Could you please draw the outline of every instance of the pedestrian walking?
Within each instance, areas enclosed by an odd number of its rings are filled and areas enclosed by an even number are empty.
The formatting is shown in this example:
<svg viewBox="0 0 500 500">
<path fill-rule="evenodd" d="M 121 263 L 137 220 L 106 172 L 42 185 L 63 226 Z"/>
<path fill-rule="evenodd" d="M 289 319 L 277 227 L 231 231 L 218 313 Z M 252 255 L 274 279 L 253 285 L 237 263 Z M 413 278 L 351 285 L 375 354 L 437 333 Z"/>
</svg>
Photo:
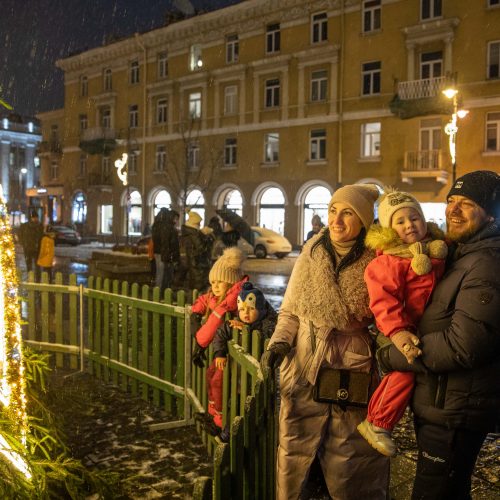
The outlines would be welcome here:
<svg viewBox="0 0 500 500">
<path fill-rule="evenodd" d="M 446 211 L 447 237 L 452 242 L 445 275 L 436 288 L 419 324 L 422 355 L 411 365 L 394 345 L 379 350 L 378 357 L 383 370 L 416 371 L 415 388 L 411 403 L 414 414 L 418 451 L 417 467 L 412 496 L 412 500 L 465 500 L 471 498 L 471 477 L 479 451 L 488 432 L 495 432 L 500 420 L 500 292 L 500 175 L 491 171 L 473 171 L 457 179 L 448 193 Z"/>
<path fill-rule="evenodd" d="M 161 259 L 163 266 L 163 275 L 161 285 L 161 292 L 168 288 L 172 288 L 174 280 L 174 275 L 178 268 L 180 261 L 180 251 L 179 234 L 177 228 L 179 217 L 179 213 L 174 210 L 168 210 L 161 227 L 160 240 L 160 249 Z"/>
<path fill-rule="evenodd" d="M 312 461 L 318 457 L 330 496 L 336 499 L 355 499 L 386 500 L 389 480 L 389 459 L 376 451 L 362 437 L 355 427 L 366 417 L 370 388 L 378 383 L 378 375 L 374 363 L 371 338 L 368 328 L 372 321 L 368 293 L 364 279 L 365 268 L 374 256 L 374 252 L 365 247 L 364 240 L 367 228 L 372 224 L 374 204 L 379 194 L 375 185 L 346 185 L 334 193 L 328 207 L 328 226 L 306 243 L 294 266 L 279 314 L 276 328 L 260 364 L 267 377 L 280 365 L 280 390 L 279 443 L 277 456 L 276 495 L 279 500 L 298 499 L 304 491 Z"/>
<path fill-rule="evenodd" d="M 402 191 L 388 190 L 380 200 L 378 208 L 379 224 L 372 225 L 365 240 L 367 246 L 377 252 L 377 257 L 369 263 L 364 273 L 370 299 L 370 308 L 374 315 L 378 329 L 386 336 L 411 363 L 421 354 L 418 345 L 417 326 L 434 287 L 443 274 L 447 249 L 443 234 L 436 224 L 426 222 L 421 206 L 411 194 Z M 370 399 L 367 418 L 357 427 L 361 434 L 381 454 L 392 456 L 396 454 L 396 446 L 391 436 L 392 430 L 403 414 L 409 402 L 413 388 L 414 373 L 394 371 L 385 376 Z"/>
<path fill-rule="evenodd" d="M 37 264 L 40 268 L 42 272 L 46 272 L 48 275 L 48 279 L 51 283 L 53 275 L 52 271 L 54 263 L 55 245 L 55 232 L 47 231 L 44 235 L 41 240 L 39 255 L 37 260 Z"/>
<path fill-rule="evenodd" d="M 30 221 L 23 223 L 20 227 L 20 231 L 19 235 L 26 263 L 27 272 L 35 271 L 35 278 L 38 282 L 40 278 L 40 270 L 37 264 L 37 260 L 40 252 L 40 246 L 42 238 L 44 234 L 44 230 L 36 211 L 32 211 L 30 215 Z"/>
</svg>

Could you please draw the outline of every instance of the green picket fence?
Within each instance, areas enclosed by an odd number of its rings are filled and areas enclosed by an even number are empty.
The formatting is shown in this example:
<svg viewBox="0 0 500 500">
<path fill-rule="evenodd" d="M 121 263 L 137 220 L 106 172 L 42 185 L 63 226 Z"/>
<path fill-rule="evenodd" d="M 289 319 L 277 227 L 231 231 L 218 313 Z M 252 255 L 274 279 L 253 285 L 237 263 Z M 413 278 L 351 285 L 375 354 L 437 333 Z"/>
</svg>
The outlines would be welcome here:
<svg viewBox="0 0 500 500">
<path fill-rule="evenodd" d="M 57 273 L 53 283 L 44 272 L 39 283 L 34 281 L 34 275 L 30 272 L 28 281 L 21 283 L 23 328 L 25 342 L 35 348 L 52 354 L 54 367 L 88 371 L 103 382 L 110 383 L 165 410 L 170 417 L 167 422 L 151 425 L 153 429 L 168 428 L 192 424 L 191 411 L 202 411 L 207 409 L 206 368 L 191 368 L 192 337 L 190 311 L 184 292 L 173 293 L 167 289 L 162 297 L 158 288 L 99 278 L 89 277 L 87 288 L 77 284 L 76 276 L 70 275 L 68 284 L 64 284 L 62 275 Z M 258 361 L 264 347 L 260 333 L 233 330 L 233 339 L 229 344 L 229 356 L 223 379 L 223 423 L 231 428 L 230 442 L 226 443 L 207 435 L 197 426 L 198 431 L 214 459 L 214 476 L 197 478 L 193 495 L 195 499 L 260 498 L 274 498 L 274 463 L 276 444 L 276 393 L 273 380 L 263 380 Z M 209 362 L 213 355 L 209 348 Z"/>
</svg>

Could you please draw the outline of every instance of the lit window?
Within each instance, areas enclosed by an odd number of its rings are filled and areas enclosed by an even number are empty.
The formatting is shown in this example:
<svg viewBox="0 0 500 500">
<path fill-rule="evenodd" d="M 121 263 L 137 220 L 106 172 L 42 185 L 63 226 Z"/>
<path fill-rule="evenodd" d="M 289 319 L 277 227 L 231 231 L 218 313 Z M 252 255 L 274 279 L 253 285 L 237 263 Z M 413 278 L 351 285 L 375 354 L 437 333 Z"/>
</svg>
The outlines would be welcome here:
<svg viewBox="0 0 500 500">
<path fill-rule="evenodd" d="M 83 97 L 88 95 L 88 80 L 87 76 L 81 76 L 80 79 L 80 96 L 82 96 Z"/>
<path fill-rule="evenodd" d="M 137 128 L 139 125 L 139 120 L 138 122 L 139 117 L 138 112 L 138 105 L 130 105 L 129 108 L 129 127 L 132 128 Z"/>
<path fill-rule="evenodd" d="M 190 47 L 190 67 L 191 71 L 193 71 L 201 69 L 203 65 L 202 56 L 202 52 L 201 47 L 199 44 L 195 44 Z"/>
<path fill-rule="evenodd" d="M 158 53 L 157 58 L 157 74 L 159 79 L 168 77 L 168 53 L 165 51 L 162 52 Z"/>
<path fill-rule="evenodd" d="M 100 217 L 100 232 L 103 234 L 111 234 L 113 230 L 113 205 L 102 205 L 99 207 Z"/>
<path fill-rule="evenodd" d="M 237 110 L 237 90 L 238 90 L 236 85 L 229 85 L 224 88 L 224 114 L 229 115 L 236 114 Z"/>
<path fill-rule="evenodd" d="M 280 52 L 280 26 L 279 22 L 274 24 L 267 25 L 266 34 L 266 53 L 271 54 L 269 53 Z"/>
<path fill-rule="evenodd" d="M 311 31 L 311 37 L 312 43 L 318 43 L 322 42 L 327 41 L 328 37 L 328 20 L 326 11 L 321 13 L 313 14 L 312 18 Z"/>
<path fill-rule="evenodd" d="M 104 70 L 103 75 L 103 87 L 104 91 L 111 91 L 112 89 L 112 72 L 110 68 L 108 68 Z"/>
<path fill-rule="evenodd" d="M 380 122 L 376 122 L 372 123 L 366 123 L 361 126 L 361 157 L 365 158 L 376 157 L 380 156 L 380 140 L 381 126 Z"/>
<path fill-rule="evenodd" d="M 156 114 L 157 120 L 157 124 L 163 124 L 167 122 L 167 99 L 163 98 L 162 99 L 158 99 L 157 104 L 157 109 Z"/>
<path fill-rule="evenodd" d="M 376 94 L 380 93 L 381 77 L 381 63 L 378 61 L 375 62 L 365 63 L 362 66 L 362 95 L 369 95 Z"/>
<path fill-rule="evenodd" d="M 237 34 L 233 34 L 226 37 L 226 63 L 233 63 L 238 61 L 239 53 L 239 42 Z"/>
<path fill-rule="evenodd" d="M 442 13 L 442 0 L 421 0 L 421 20 L 427 20 L 439 17 L 441 17 Z"/>
<path fill-rule="evenodd" d="M 486 145 L 485 147 L 486 151 L 491 151 L 500 152 L 500 112 L 493 112 L 487 113 L 486 130 Z"/>
<path fill-rule="evenodd" d="M 9 120 L 7 118 L 3 118 L 2 123 L 4 129 L 8 129 L 9 125 Z"/>
<path fill-rule="evenodd" d="M 195 140 L 188 145 L 188 168 L 191 170 L 195 170 L 199 168 L 199 160 L 200 150 L 199 145 Z"/>
<path fill-rule="evenodd" d="M 266 81 L 265 86 L 265 108 L 278 107 L 280 104 L 280 79 L 272 79 Z"/>
<path fill-rule="evenodd" d="M 156 152 L 155 171 L 160 172 L 164 172 L 166 169 L 166 146 L 164 145 L 157 145 L 156 148 Z"/>
<path fill-rule="evenodd" d="M 224 153 L 224 166 L 235 166 L 237 162 L 237 138 L 225 138 Z"/>
<path fill-rule="evenodd" d="M 492 79 L 500 77 L 500 41 L 497 41 L 488 43 L 488 71 L 487 76 Z"/>
<path fill-rule="evenodd" d="M 130 62 L 129 73 L 129 83 L 132 84 L 138 84 L 140 80 L 139 71 L 139 62 L 137 60 Z"/>
<path fill-rule="evenodd" d="M 189 113 L 191 118 L 193 119 L 197 119 L 201 117 L 201 93 L 199 92 L 195 92 L 197 93 L 193 93 L 189 94 Z"/>
<path fill-rule="evenodd" d="M 367 0 L 363 2 L 363 32 L 367 33 L 368 32 L 379 30 L 381 27 L 381 0 Z"/>
<path fill-rule="evenodd" d="M 323 101 L 327 99 L 327 85 L 328 79 L 326 70 L 312 72 L 311 77 L 311 101 Z"/>
<path fill-rule="evenodd" d="M 312 130 L 310 133 L 310 161 L 325 160 L 326 158 L 326 131 L 323 129 L 319 129 L 317 130 Z"/>
<path fill-rule="evenodd" d="M 265 141 L 264 158 L 266 163 L 274 163 L 279 161 L 279 133 L 268 133 L 265 137 Z"/>
</svg>

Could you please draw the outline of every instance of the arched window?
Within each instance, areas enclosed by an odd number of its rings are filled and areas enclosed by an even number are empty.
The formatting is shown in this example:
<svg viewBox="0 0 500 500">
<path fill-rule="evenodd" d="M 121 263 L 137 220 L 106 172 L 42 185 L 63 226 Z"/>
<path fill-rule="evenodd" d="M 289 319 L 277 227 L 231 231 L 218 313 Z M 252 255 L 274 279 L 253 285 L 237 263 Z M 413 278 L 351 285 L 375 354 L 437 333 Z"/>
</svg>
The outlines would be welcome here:
<svg viewBox="0 0 500 500">
<path fill-rule="evenodd" d="M 129 212 L 128 223 L 128 234 L 131 235 L 137 236 L 141 234 L 142 218 L 142 198 L 139 191 L 135 190 L 131 192 L 130 191 L 128 207 Z"/>
<path fill-rule="evenodd" d="M 242 217 L 243 202 L 241 192 L 235 189 L 227 192 L 224 198 L 223 206 L 237 213 Z"/>
<path fill-rule="evenodd" d="M 328 210 L 328 204 L 332 196 L 329 190 L 323 186 L 315 186 L 310 189 L 305 196 L 303 208 L 303 240 L 305 241 L 308 232 L 312 230 L 311 219 L 316 213 L 320 218 L 323 224 L 326 225 L 328 216 L 327 212 Z"/>
<path fill-rule="evenodd" d="M 161 208 L 165 208 L 170 209 L 172 203 L 170 194 L 165 190 L 160 190 L 155 196 L 153 202 L 153 216 L 157 215 Z"/>
<path fill-rule="evenodd" d="M 285 203 L 285 199 L 282 190 L 276 187 L 270 187 L 263 192 L 260 199 L 259 208 L 259 226 L 273 230 L 283 235 L 284 231 Z"/>
<path fill-rule="evenodd" d="M 189 193 L 186 199 L 186 207 L 188 210 L 192 210 L 198 213 L 202 217 L 201 226 L 202 228 L 204 224 L 205 212 L 205 207 L 204 209 L 205 202 L 203 194 L 200 190 L 196 189 L 192 189 Z"/>
<path fill-rule="evenodd" d="M 78 223 L 82 224 L 86 222 L 87 212 L 87 204 L 85 196 L 82 192 L 77 192 L 73 199 L 71 210 L 71 221 L 74 223 Z"/>
</svg>

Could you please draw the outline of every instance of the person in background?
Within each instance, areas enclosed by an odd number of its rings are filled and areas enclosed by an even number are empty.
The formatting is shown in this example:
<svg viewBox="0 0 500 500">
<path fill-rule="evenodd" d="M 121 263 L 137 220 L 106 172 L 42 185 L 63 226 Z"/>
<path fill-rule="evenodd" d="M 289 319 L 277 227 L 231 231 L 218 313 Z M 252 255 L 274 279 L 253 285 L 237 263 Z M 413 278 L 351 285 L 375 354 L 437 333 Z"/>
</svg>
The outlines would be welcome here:
<svg viewBox="0 0 500 500">
<path fill-rule="evenodd" d="M 142 232 L 142 236 L 150 236 L 152 232 L 151 226 L 150 225 L 147 221 Z"/>
<path fill-rule="evenodd" d="M 390 345 L 379 350 L 377 356 L 382 370 L 417 371 L 411 406 L 414 414 L 418 451 L 416 475 L 412 495 L 412 500 L 469 500 L 471 496 L 471 478 L 477 457 L 488 432 L 497 432 L 500 421 L 500 239 L 500 174 L 490 171 L 473 171 L 457 179 L 448 193 L 446 211 L 447 237 L 451 242 L 445 275 L 436 287 L 418 326 L 422 355 L 411 365 L 395 346 Z"/>
<path fill-rule="evenodd" d="M 279 444 L 277 456 L 276 495 L 278 500 L 298 499 L 304 491 L 312 463 L 318 457 L 330 496 L 336 499 L 355 499 L 386 500 L 389 481 L 389 460 L 371 447 L 357 431 L 357 426 L 366 416 L 370 388 L 378 382 L 372 347 L 373 342 L 368 329 L 373 320 L 364 275 L 365 268 L 374 257 L 374 252 L 366 248 L 364 242 L 366 231 L 373 221 L 374 204 L 379 194 L 375 185 L 356 184 L 342 187 L 334 193 L 328 207 L 328 225 L 306 243 L 294 266 L 279 314 L 276 328 L 260 362 L 265 376 L 269 376 L 280 365 L 280 387 Z"/>
<path fill-rule="evenodd" d="M 42 272 L 46 272 L 48 275 L 49 282 L 52 282 L 53 275 L 52 271 L 54 262 L 55 246 L 55 232 L 47 231 L 44 235 L 41 240 L 39 255 L 37 260 L 37 264 L 40 268 Z"/>
<path fill-rule="evenodd" d="M 36 211 L 32 211 L 30 215 L 30 220 L 21 225 L 19 235 L 25 258 L 26 266 L 28 272 L 35 270 L 35 278 L 38 282 L 40 278 L 40 272 L 37 261 L 40 251 L 40 247 L 41 241 L 44 235 L 44 230 Z"/>
<path fill-rule="evenodd" d="M 177 229 L 177 225 L 179 220 L 179 213 L 174 210 L 168 210 L 164 220 L 162 223 L 160 237 L 160 249 L 161 259 L 163 266 L 163 276 L 161 284 L 161 293 L 168 288 L 172 288 L 174 281 L 174 277 L 180 262 L 180 251 L 179 234 Z"/>
<path fill-rule="evenodd" d="M 154 249 L 153 239 L 154 238 L 150 237 L 147 242 L 147 253 L 150 266 L 151 279 L 151 283 L 153 287 L 154 286 L 156 281 L 156 262 L 155 258 Z"/>
<path fill-rule="evenodd" d="M 444 235 L 437 225 L 426 221 L 421 206 L 410 193 L 387 189 L 378 204 L 379 224 L 372 225 L 365 240 L 366 245 L 377 252 L 377 257 L 369 263 L 365 271 L 365 278 L 370 298 L 370 307 L 375 317 L 377 327 L 400 350 L 411 364 L 420 353 L 418 347 L 417 326 L 432 292 L 444 272 L 447 246 L 443 239 Z M 391 436 L 392 430 L 403 414 L 409 402 L 414 384 L 413 373 L 395 371 L 385 376 L 370 399 L 367 418 L 358 426 L 359 433 L 383 455 L 392 456 L 396 454 L 396 446 Z"/>
<path fill-rule="evenodd" d="M 318 214 L 314 214 L 311 220 L 312 228 L 312 230 L 308 232 L 306 239 L 306 241 L 307 241 L 317 234 L 319 233 L 319 232 L 324 226 L 319 215 Z"/>
</svg>

